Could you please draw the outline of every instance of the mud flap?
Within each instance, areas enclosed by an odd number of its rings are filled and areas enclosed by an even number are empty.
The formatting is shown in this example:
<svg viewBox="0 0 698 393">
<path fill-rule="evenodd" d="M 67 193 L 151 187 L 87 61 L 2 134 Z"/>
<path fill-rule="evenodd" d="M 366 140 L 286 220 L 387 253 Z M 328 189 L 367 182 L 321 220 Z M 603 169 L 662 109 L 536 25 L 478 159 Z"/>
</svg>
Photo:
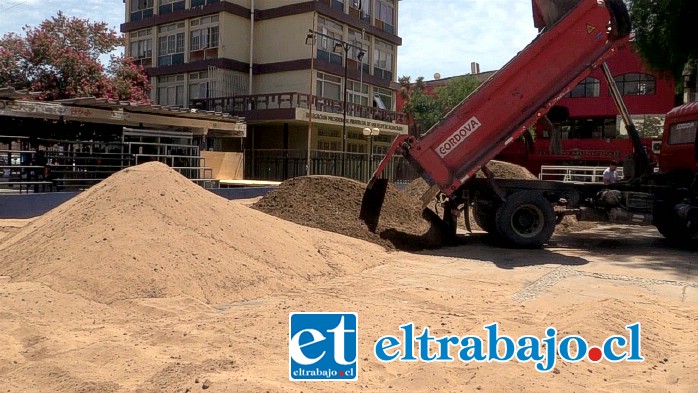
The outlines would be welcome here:
<svg viewBox="0 0 698 393">
<path fill-rule="evenodd" d="M 359 218 L 365 222 L 369 230 L 370 231 L 375 233 L 386 194 L 388 183 L 388 179 L 374 179 L 368 184 L 363 196 Z"/>
<path fill-rule="evenodd" d="M 470 210 L 470 198 L 468 197 L 465 204 L 463 209 L 465 224 L 466 228 L 469 233 L 472 233 L 472 229 L 470 219 L 471 221 Z"/>
<path fill-rule="evenodd" d="M 454 233 L 452 233 L 452 229 L 439 215 L 429 208 L 425 208 L 422 212 L 422 218 L 430 223 L 430 229 L 427 236 L 435 240 L 435 243 L 438 238 L 438 243 L 445 245 L 454 245 L 458 243 Z"/>
<path fill-rule="evenodd" d="M 439 195 L 440 190 L 438 186 L 434 185 L 429 188 L 420 198 L 422 205 L 421 204 L 422 209 L 426 208 L 436 197 L 438 193 Z"/>
</svg>

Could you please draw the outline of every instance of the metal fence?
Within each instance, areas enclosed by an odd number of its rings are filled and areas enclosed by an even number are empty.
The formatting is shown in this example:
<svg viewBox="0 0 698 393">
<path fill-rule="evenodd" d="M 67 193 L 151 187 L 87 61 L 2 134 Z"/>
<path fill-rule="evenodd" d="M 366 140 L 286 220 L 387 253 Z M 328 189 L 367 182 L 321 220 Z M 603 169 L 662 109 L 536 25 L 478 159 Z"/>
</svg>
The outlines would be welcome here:
<svg viewBox="0 0 698 393">
<path fill-rule="evenodd" d="M 307 175 L 307 150 L 245 150 L 245 178 L 249 179 L 282 181 L 294 177 Z M 364 182 L 368 180 L 384 157 L 384 154 L 375 154 L 370 157 L 367 153 L 344 153 L 333 151 L 312 150 L 311 154 L 310 171 L 311 175 L 325 175 L 342 176 Z M 402 156 L 392 156 L 382 176 L 396 183 L 407 183 L 418 177 L 417 173 Z M 342 163 L 345 167 L 342 172 Z"/>
<path fill-rule="evenodd" d="M 607 167 L 575 166 L 549 166 L 543 165 L 539 174 L 539 180 L 551 180 L 567 182 L 598 183 L 603 183 L 603 173 Z M 623 179 L 623 168 L 619 167 L 616 170 L 616 175 L 619 179 Z"/>
</svg>

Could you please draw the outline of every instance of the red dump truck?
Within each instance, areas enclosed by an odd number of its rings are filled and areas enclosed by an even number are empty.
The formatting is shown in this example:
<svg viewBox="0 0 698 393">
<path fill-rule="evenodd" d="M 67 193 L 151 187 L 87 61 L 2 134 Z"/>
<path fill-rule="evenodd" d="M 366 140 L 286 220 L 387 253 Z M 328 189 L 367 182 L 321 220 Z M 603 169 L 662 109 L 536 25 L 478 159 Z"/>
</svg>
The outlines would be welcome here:
<svg viewBox="0 0 698 393">
<path fill-rule="evenodd" d="M 459 213 L 473 214 L 477 223 L 486 231 L 513 247 L 540 247 L 551 237 L 556 224 L 566 215 L 575 214 L 578 219 L 644 225 L 656 225 L 660 232 L 672 240 L 688 243 L 698 233 L 695 134 L 695 125 L 691 134 L 687 125 L 672 125 L 672 119 L 682 122 L 692 109 L 677 109 L 667 116 L 664 150 L 675 152 L 676 157 L 669 159 L 682 168 L 675 168 L 665 161 L 666 173 L 655 174 L 605 61 L 621 45 L 627 42 L 631 27 L 627 9 L 622 0 L 582 0 L 555 23 L 543 30 L 536 39 L 474 92 L 446 115 L 420 139 L 410 136 L 398 136 L 367 186 L 360 215 L 370 229 L 375 231 L 387 184 L 380 176 L 392 155 L 401 154 L 433 188 L 422 198 L 425 203 L 439 193 L 444 205 L 443 222 L 454 236 Z M 603 70 L 614 100 L 629 132 L 635 158 L 626 161 L 624 168 L 626 180 L 612 185 L 526 180 L 495 179 L 486 167 L 487 163 L 552 109 L 555 102 L 599 66 Z M 678 150 L 672 135 L 683 143 L 689 140 L 693 154 L 686 158 L 686 150 Z M 475 172 L 483 170 L 486 178 L 475 178 Z"/>
</svg>

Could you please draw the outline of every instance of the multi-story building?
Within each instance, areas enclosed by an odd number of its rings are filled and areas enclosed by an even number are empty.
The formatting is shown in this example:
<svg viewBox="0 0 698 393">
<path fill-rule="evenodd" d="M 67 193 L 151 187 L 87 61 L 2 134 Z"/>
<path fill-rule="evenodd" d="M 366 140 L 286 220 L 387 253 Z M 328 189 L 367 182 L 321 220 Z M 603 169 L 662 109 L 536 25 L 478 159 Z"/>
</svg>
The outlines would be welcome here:
<svg viewBox="0 0 698 393">
<path fill-rule="evenodd" d="M 311 173 L 329 173 L 364 178 L 368 175 L 369 145 L 377 156 L 383 153 L 395 135 L 408 132 L 401 113 L 396 111 L 396 81 L 397 47 L 402 43 L 398 33 L 398 0 L 126 0 L 126 21 L 121 27 L 128 40 L 128 51 L 146 70 L 152 81 L 152 99 L 160 105 L 229 112 L 246 118 L 248 137 L 241 142 L 220 143 L 212 149 L 245 151 L 245 172 L 248 177 L 281 179 L 306 173 L 306 159 L 311 151 Z M 362 131 L 367 128 L 380 130 L 380 135 L 367 139 Z"/>
</svg>

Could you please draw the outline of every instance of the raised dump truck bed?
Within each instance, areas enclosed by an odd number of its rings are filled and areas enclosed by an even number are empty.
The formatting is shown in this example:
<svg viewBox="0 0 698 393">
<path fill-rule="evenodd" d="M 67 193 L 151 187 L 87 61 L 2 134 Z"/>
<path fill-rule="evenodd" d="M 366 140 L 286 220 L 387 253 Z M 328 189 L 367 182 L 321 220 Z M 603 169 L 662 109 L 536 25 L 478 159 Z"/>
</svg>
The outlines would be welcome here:
<svg viewBox="0 0 698 393">
<path fill-rule="evenodd" d="M 428 183 L 437 185 L 443 193 L 450 195 L 485 164 L 493 158 L 530 126 L 547 113 L 557 100 L 599 66 L 616 51 L 616 47 L 624 42 L 629 33 L 630 25 L 627 10 L 621 0 L 610 0 L 599 2 L 595 0 L 583 0 L 557 23 L 541 34 L 523 50 L 434 126 L 420 139 L 404 136 L 398 137 L 394 142 L 387 156 L 378 168 L 375 177 L 379 176 L 392 153 L 396 152 L 405 156 Z"/>
<path fill-rule="evenodd" d="M 403 135 L 396 139 L 368 185 L 362 204 L 361 215 L 371 230 L 375 230 L 387 182 L 378 178 L 392 154 L 402 154 L 433 188 L 422 198 L 425 202 L 440 191 L 444 215 L 441 223 L 449 227 L 448 233 L 455 236 L 457 219 L 461 211 L 471 213 L 484 230 L 514 247 L 540 247 L 550 238 L 556 225 L 565 215 L 574 214 L 578 219 L 640 225 L 655 225 L 665 237 L 683 243 L 691 243 L 698 233 L 698 187 L 695 113 L 688 107 L 677 109 L 668 116 L 662 150 L 669 157 L 673 151 L 685 158 L 672 160 L 679 166 L 670 173 L 653 174 L 637 133 L 610 71 L 604 61 L 626 42 L 630 29 L 629 15 L 622 0 L 581 0 L 578 4 L 550 26 L 513 59 L 449 113 L 420 139 Z M 484 165 L 552 109 L 555 102 L 596 68 L 601 67 L 633 145 L 634 157 L 625 164 L 624 171 L 630 173 L 629 179 L 613 184 L 577 184 L 532 180 L 496 180 Z M 475 179 L 474 174 L 482 168 L 487 179 Z M 555 2 L 546 2 L 547 11 L 555 11 Z M 435 218 L 431 212 L 424 217 Z"/>
</svg>

